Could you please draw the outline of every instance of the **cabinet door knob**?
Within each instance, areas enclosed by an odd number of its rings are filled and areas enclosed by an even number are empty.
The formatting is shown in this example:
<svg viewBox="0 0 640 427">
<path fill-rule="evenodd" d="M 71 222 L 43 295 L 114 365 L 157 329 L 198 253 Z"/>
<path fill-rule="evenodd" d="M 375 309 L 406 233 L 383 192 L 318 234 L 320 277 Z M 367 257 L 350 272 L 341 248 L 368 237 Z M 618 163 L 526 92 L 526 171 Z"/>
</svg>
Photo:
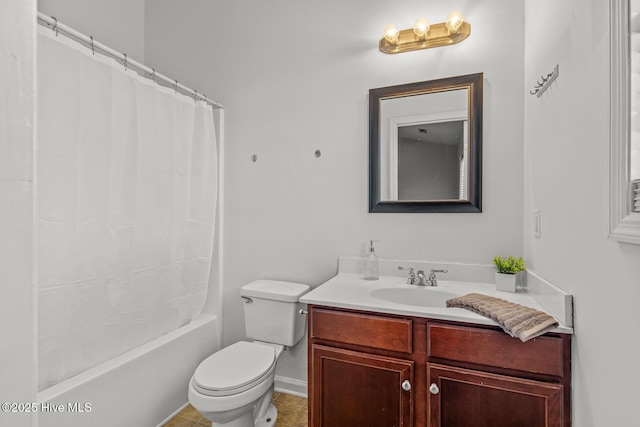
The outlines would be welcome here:
<svg viewBox="0 0 640 427">
<path fill-rule="evenodd" d="M 439 393 L 439 389 L 437 385 L 434 383 L 432 383 L 429 388 L 430 393 L 435 395 Z"/>
<path fill-rule="evenodd" d="M 410 391 L 412 387 L 410 382 L 407 380 L 405 380 L 402 384 L 402 389 L 406 391 Z"/>
</svg>

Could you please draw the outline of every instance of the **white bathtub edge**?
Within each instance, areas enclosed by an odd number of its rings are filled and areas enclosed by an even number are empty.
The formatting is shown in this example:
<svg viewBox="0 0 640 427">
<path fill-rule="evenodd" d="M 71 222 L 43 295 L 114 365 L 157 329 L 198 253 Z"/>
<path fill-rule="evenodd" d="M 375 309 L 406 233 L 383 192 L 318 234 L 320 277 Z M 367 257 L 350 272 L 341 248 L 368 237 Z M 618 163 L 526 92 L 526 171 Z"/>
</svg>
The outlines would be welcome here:
<svg viewBox="0 0 640 427">
<path fill-rule="evenodd" d="M 190 323 L 155 340 L 88 371 L 38 393 L 37 397 L 39 404 L 48 403 L 66 408 L 75 403 L 80 405 L 90 403 L 90 410 L 73 412 L 68 409 L 58 412 L 39 412 L 39 427 L 108 427 L 129 425 L 144 426 L 154 426 L 185 406 L 188 400 L 187 392 L 189 379 L 200 362 L 219 349 L 217 343 L 218 318 L 212 315 L 199 315 Z"/>
</svg>

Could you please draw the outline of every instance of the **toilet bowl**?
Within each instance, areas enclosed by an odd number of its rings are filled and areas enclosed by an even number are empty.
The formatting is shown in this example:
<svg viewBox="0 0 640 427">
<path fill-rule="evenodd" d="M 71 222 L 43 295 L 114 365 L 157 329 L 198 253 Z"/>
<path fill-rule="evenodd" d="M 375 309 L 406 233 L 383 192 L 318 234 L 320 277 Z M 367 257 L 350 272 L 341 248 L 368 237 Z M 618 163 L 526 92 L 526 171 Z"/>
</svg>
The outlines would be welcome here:
<svg viewBox="0 0 640 427">
<path fill-rule="evenodd" d="M 247 337 L 256 340 L 251 342 L 239 341 L 211 355 L 198 366 L 189 383 L 188 396 L 190 404 L 212 423 L 212 427 L 275 427 L 278 412 L 271 402 L 273 393 L 276 363 L 285 346 L 296 345 L 304 335 L 306 318 L 301 310 L 302 306 L 298 298 L 310 289 L 307 285 L 280 281 L 258 280 L 242 287 L 241 294 L 244 301 L 245 322 L 247 327 Z"/>
<path fill-rule="evenodd" d="M 189 400 L 196 409 L 215 426 L 234 427 L 274 426 L 277 418 L 277 412 L 271 403 L 277 358 L 283 350 L 283 346 L 266 343 L 241 341 L 219 351 L 210 356 L 199 365 L 191 379 L 189 386 Z"/>
</svg>

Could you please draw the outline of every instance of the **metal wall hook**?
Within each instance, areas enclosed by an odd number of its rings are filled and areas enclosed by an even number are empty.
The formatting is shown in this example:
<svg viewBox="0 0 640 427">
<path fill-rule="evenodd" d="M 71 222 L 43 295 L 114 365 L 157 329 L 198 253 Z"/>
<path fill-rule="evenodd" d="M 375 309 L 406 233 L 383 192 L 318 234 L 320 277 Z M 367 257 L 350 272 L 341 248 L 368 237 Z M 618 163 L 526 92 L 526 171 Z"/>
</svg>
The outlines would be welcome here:
<svg viewBox="0 0 640 427">
<path fill-rule="evenodd" d="M 95 56 L 95 47 L 94 40 L 93 36 L 90 36 L 90 41 L 91 39 L 90 46 L 91 44 L 92 55 Z"/>
<path fill-rule="evenodd" d="M 57 38 L 58 34 L 58 19 L 56 17 L 52 16 L 51 17 L 55 22 L 53 26 L 52 31 L 54 31 L 56 35 Z"/>
<path fill-rule="evenodd" d="M 539 79 L 534 86 L 533 90 L 530 90 L 529 93 L 538 97 L 540 97 L 557 77 L 558 77 L 559 73 L 559 64 L 556 64 L 553 71 L 545 76 L 543 74 L 541 77 L 542 83 Z"/>
<path fill-rule="evenodd" d="M 126 70 L 128 69 L 128 58 L 126 53 L 123 53 L 124 59 L 123 63 L 125 71 Z"/>
<path fill-rule="evenodd" d="M 156 72 L 155 68 L 152 68 L 152 72 L 150 78 L 151 76 L 151 79 L 155 84 Z"/>
<path fill-rule="evenodd" d="M 175 78 L 173 88 L 176 94 L 178 91 L 178 80 L 176 79 Z"/>
</svg>

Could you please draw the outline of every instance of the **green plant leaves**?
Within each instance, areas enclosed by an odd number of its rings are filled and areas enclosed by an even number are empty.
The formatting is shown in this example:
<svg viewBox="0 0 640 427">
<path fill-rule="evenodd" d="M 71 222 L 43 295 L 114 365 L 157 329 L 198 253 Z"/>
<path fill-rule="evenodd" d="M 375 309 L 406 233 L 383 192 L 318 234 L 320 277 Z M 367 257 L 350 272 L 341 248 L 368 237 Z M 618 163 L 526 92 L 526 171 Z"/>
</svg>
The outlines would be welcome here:
<svg viewBox="0 0 640 427">
<path fill-rule="evenodd" d="M 523 258 L 521 257 L 517 259 L 511 256 L 507 258 L 496 256 L 493 261 L 499 273 L 508 274 L 514 274 L 527 269 L 526 268 Z"/>
</svg>

